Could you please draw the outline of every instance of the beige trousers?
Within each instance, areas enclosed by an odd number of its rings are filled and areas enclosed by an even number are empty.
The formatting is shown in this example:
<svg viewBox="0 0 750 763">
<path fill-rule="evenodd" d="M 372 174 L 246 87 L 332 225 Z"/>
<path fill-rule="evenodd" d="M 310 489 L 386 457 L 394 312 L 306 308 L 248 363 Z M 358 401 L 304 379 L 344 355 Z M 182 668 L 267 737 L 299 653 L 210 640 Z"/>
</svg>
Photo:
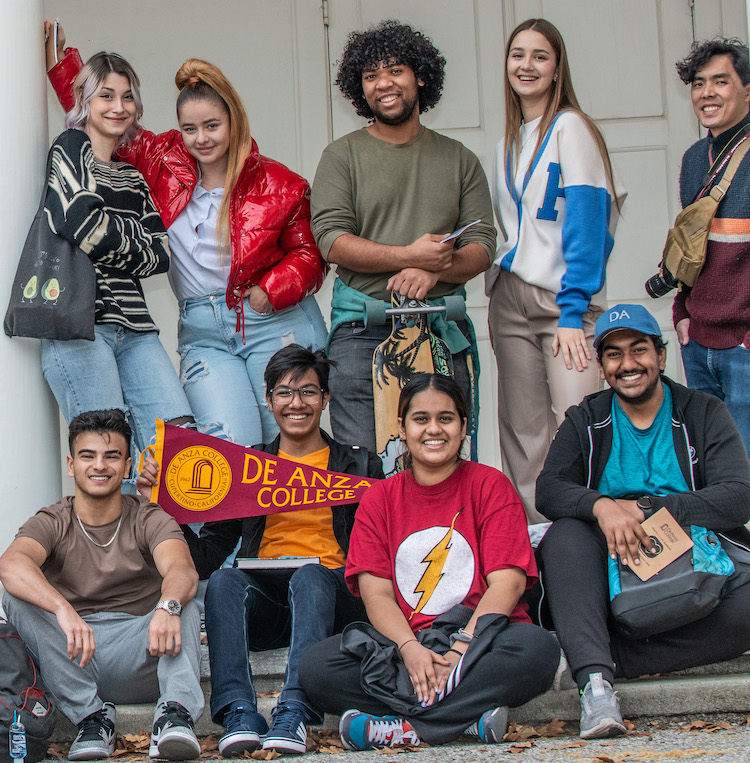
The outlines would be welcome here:
<svg viewBox="0 0 750 763">
<path fill-rule="evenodd" d="M 495 283 L 490 297 L 489 325 L 498 371 L 499 436 L 504 473 L 509 477 L 521 497 L 529 523 L 547 521 L 535 508 L 535 483 L 544 463 L 549 446 L 568 407 L 580 403 L 583 397 L 600 389 L 599 369 L 593 349 L 594 324 L 602 311 L 600 307 L 592 305 L 582 319 L 592 360 L 583 372 L 565 367 L 562 351 L 554 358 L 552 348 L 560 312 L 552 292 L 526 283 L 512 273 L 503 270 Z"/>
</svg>

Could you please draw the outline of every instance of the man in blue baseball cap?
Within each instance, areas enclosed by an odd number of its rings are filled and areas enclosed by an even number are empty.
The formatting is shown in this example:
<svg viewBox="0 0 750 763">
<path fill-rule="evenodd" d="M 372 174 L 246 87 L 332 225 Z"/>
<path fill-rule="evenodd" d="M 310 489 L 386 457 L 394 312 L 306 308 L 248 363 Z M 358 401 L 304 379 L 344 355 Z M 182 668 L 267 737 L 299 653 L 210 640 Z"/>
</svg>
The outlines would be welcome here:
<svg viewBox="0 0 750 763">
<path fill-rule="evenodd" d="M 649 551 L 653 545 L 640 523 L 665 506 L 680 525 L 709 527 L 750 548 L 750 533 L 744 526 L 750 518 L 750 466 L 740 435 L 724 403 L 712 395 L 684 387 L 665 376 L 666 349 L 657 320 L 641 305 L 620 304 L 605 312 L 596 323 L 594 344 L 601 372 L 610 389 L 589 396 L 569 410 L 554 439 L 536 486 L 536 508 L 554 522 L 539 547 L 545 591 L 554 626 L 581 694 L 581 737 L 590 738 L 615 736 L 625 732 L 613 679 L 675 670 L 735 658 L 750 648 L 750 577 L 738 570 L 726 585 L 726 595 L 708 617 L 641 639 L 626 638 L 610 618 L 607 557 L 620 558 L 623 565 L 640 565 L 639 544 Z"/>
</svg>

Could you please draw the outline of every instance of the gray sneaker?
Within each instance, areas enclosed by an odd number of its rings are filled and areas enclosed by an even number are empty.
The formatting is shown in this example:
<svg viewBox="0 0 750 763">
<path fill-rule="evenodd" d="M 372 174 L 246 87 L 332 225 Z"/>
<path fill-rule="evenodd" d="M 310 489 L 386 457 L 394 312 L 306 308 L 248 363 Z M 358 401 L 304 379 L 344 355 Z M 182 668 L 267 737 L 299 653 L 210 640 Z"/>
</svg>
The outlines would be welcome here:
<svg viewBox="0 0 750 763">
<path fill-rule="evenodd" d="M 87 760 L 95 760 L 107 758 L 113 754 L 115 746 L 115 706 L 108 702 L 103 705 L 102 709 L 84 718 L 78 725 L 79 731 L 68 753 L 68 759 L 72 761 Z"/>
<path fill-rule="evenodd" d="M 497 743 L 502 742 L 508 726 L 508 707 L 498 707 L 485 712 L 478 721 L 467 728 L 464 733 L 468 737 L 476 739 L 486 743 Z"/>
<path fill-rule="evenodd" d="M 589 675 L 589 681 L 586 685 L 581 695 L 581 706 L 580 737 L 584 739 L 605 738 L 622 735 L 626 731 L 620 711 L 619 698 L 610 683 L 603 679 L 602 673 L 594 673 Z"/>
</svg>

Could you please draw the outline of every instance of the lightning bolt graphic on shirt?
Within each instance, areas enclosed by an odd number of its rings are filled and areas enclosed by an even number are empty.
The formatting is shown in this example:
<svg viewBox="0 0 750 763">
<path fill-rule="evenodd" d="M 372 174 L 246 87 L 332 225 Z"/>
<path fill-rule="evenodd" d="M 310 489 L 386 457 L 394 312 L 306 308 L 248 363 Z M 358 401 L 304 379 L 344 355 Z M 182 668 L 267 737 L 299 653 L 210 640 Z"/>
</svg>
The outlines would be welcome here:
<svg viewBox="0 0 750 763">
<path fill-rule="evenodd" d="M 463 506 L 452 519 L 451 524 L 443 538 L 426 554 L 422 561 L 429 563 L 414 590 L 415 593 L 421 593 L 421 597 L 415 608 L 409 616 L 409 621 L 423 609 L 433 594 L 443 575 L 443 568 L 447 559 L 455 523 L 463 509 Z"/>
</svg>

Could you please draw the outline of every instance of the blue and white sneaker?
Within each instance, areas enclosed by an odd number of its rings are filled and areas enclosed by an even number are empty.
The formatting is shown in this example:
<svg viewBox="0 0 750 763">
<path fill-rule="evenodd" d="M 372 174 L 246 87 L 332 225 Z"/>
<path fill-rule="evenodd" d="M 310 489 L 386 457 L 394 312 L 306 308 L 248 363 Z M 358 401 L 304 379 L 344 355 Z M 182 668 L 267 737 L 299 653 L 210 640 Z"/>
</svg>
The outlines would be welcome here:
<svg viewBox="0 0 750 763">
<path fill-rule="evenodd" d="M 263 735 L 267 732 L 268 727 L 264 717 L 254 709 L 249 708 L 239 703 L 233 703 L 224 717 L 222 722 L 225 728 L 225 734 L 220 738 L 218 746 L 219 752 L 223 757 L 228 758 L 235 756 L 242 756 L 244 752 L 250 753 L 260 748 Z"/>
<path fill-rule="evenodd" d="M 102 709 L 84 718 L 78 725 L 79 731 L 68 753 L 68 759 L 73 761 L 86 760 L 96 760 L 110 757 L 113 753 L 115 748 L 115 720 L 116 712 L 113 704 L 108 702 L 103 705 Z"/>
<path fill-rule="evenodd" d="M 363 751 L 375 748 L 392 747 L 405 744 L 416 746 L 420 745 L 421 741 L 416 731 L 405 718 L 394 716 L 376 716 L 356 710 L 349 710 L 343 714 L 340 721 L 339 732 L 344 747 L 350 750 Z"/>
<path fill-rule="evenodd" d="M 194 732 L 192 719 L 185 707 L 178 703 L 171 702 L 161 703 L 157 710 L 161 712 L 154 724 L 151 736 L 149 751 L 149 758 L 160 758 L 170 760 L 189 760 L 197 758 L 201 752 L 200 745 Z"/>
<path fill-rule="evenodd" d="M 497 743 L 502 742 L 508 726 L 508 707 L 498 707 L 493 710 L 486 711 L 477 722 L 468 727 L 464 733 L 465 735 L 479 740 L 485 743 Z"/>
<path fill-rule="evenodd" d="M 277 705 L 272 712 L 273 721 L 270 729 L 266 735 L 262 746 L 264 750 L 273 750 L 282 754 L 302 754 L 306 752 L 307 744 L 306 714 L 303 708 L 295 704 L 289 703 Z"/>
</svg>

